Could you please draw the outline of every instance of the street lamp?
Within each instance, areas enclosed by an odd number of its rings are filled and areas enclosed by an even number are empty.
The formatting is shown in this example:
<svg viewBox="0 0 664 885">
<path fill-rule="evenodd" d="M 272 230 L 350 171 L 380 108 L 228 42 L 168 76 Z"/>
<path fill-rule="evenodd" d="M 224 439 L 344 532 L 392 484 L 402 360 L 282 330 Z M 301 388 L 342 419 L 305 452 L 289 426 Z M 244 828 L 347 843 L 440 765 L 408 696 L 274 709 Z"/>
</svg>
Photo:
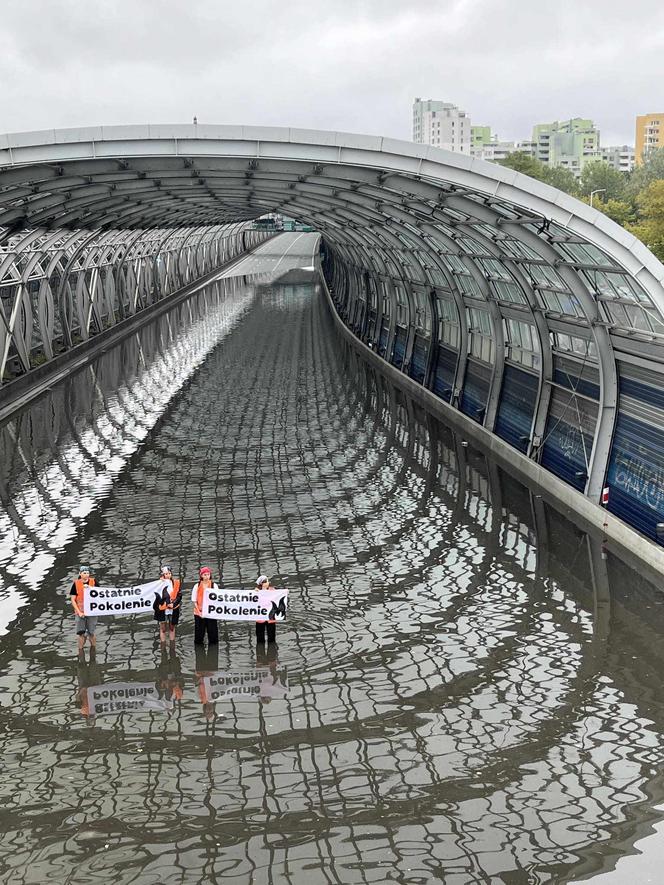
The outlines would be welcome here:
<svg viewBox="0 0 664 885">
<path fill-rule="evenodd" d="M 593 196 L 598 193 L 605 192 L 606 192 L 606 188 L 600 188 L 598 189 L 592 190 L 590 194 L 590 206 L 592 209 L 593 205 Z"/>
</svg>

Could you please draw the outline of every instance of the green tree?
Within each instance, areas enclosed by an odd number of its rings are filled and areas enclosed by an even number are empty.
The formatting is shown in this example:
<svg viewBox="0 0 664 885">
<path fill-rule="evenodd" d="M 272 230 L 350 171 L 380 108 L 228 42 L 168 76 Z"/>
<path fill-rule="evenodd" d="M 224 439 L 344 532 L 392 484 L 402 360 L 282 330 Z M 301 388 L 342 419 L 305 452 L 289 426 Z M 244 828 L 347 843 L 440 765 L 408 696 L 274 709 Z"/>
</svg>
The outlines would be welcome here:
<svg viewBox="0 0 664 885">
<path fill-rule="evenodd" d="M 602 191 L 601 197 L 603 202 L 624 200 L 627 182 L 625 174 L 603 161 L 590 161 L 584 165 L 580 176 L 579 189 L 581 194 L 588 196 L 594 191 Z"/>
<path fill-rule="evenodd" d="M 649 184 L 647 188 L 639 194 L 637 201 L 639 208 L 639 220 L 637 224 L 630 225 L 628 229 L 644 242 L 647 247 L 664 263 L 664 177 Z"/>
<path fill-rule="evenodd" d="M 573 196 L 577 196 L 579 192 L 578 182 L 573 173 L 567 168 L 561 166 L 553 167 L 545 166 L 545 176 L 543 180 L 547 183 Z"/>
<path fill-rule="evenodd" d="M 504 159 L 498 162 L 502 165 L 549 184 L 575 196 L 578 192 L 577 182 L 570 170 L 560 167 L 549 167 L 525 152 L 517 151 L 511 153 Z"/>
<path fill-rule="evenodd" d="M 634 205 L 628 201 L 613 199 L 605 201 L 595 199 L 593 204 L 594 208 L 602 212 L 618 224 L 625 227 L 636 222 L 636 213 Z M 587 198 L 584 202 L 590 202 Z"/>
<path fill-rule="evenodd" d="M 635 194 L 646 189 L 649 185 L 658 180 L 664 179 L 664 148 L 660 148 L 648 153 L 647 157 L 643 163 L 635 168 L 630 178 L 630 185 L 632 190 Z"/>
<path fill-rule="evenodd" d="M 509 154 L 503 160 L 497 161 L 501 165 L 507 167 L 541 181 L 545 180 L 547 169 L 545 165 L 530 155 L 522 151 L 516 151 Z"/>
</svg>

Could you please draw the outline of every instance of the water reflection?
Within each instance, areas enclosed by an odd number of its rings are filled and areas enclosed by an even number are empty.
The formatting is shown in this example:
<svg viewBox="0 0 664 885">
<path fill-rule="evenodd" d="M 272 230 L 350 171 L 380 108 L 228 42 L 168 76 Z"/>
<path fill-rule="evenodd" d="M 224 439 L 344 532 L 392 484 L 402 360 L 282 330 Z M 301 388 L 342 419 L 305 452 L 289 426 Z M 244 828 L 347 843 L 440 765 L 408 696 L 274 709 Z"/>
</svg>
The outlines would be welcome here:
<svg viewBox="0 0 664 885">
<path fill-rule="evenodd" d="M 172 704 L 168 698 L 160 696 L 158 686 L 154 683 L 113 682 L 105 684 L 93 685 L 86 688 L 85 710 L 84 715 L 94 716 L 105 715 L 115 715 L 120 713 L 146 711 L 156 711 L 163 712 L 172 710 Z"/>
<path fill-rule="evenodd" d="M 258 659 L 256 668 L 242 671 L 235 670 L 212 672 L 207 676 L 203 677 L 204 685 L 204 696 L 212 703 L 225 700 L 240 701 L 246 700 L 251 701 L 258 699 L 265 702 L 270 702 L 275 698 L 284 698 L 288 693 L 288 682 L 285 670 L 280 671 L 276 660 L 268 666 L 264 667 L 258 666 L 265 661 Z"/>
<path fill-rule="evenodd" d="M 336 339 L 325 307 L 311 285 L 261 286 L 224 336 L 132 446 L 106 495 L 74 518 L 63 503 L 52 521 L 72 519 L 65 553 L 39 535 L 29 502 L 44 501 L 43 476 L 72 469 L 67 456 L 24 432 L 19 459 L 22 505 L 3 517 L 15 526 L 14 546 L 39 542 L 50 557 L 38 593 L 27 580 L 22 586 L 28 605 L 18 611 L 0 650 L 0 676 L 6 776 L 0 788 L 1 847 L 12 882 L 30 882 L 48 872 L 55 881 L 176 882 L 401 882 L 490 883 L 563 882 L 609 867 L 661 817 L 662 709 L 659 689 L 664 611 L 653 589 L 562 516 L 376 376 Z M 252 625 L 220 624 L 220 646 L 194 652 L 191 617 L 184 617 L 176 648 L 160 649 L 150 618 L 107 619 L 100 627 L 96 660 L 75 662 L 70 617 L 63 594 L 75 561 L 91 561 L 103 582 L 153 574 L 162 560 L 193 580 L 198 563 L 209 563 L 230 587 L 248 583 L 264 569 L 292 591 L 288 622 L 279 628 L 279 651 L 256 650 Z M 111 457 L 105 400 L 82 395 L 66 426 L 77 426 L 92 408 L 102 465 Z M 131 702 L 134 708 L 106 710 L 102 704 Z M 73 448 L 82 466 L 97 463 Z"/>
<path fill-rule="evenodd" d="M 0 426 L 0 503 L 0 588 L 9 599 L 0 621 L 1 632 L 51 568 L 59 552 L 72 540 L 110 490 L 114 480 L 163 413 L 170 400 L 223 337 L 231 330 L 252 301 L 253 291 L 243 280 L 232 278 L 214 284 L 125 341 L 96 362 L 52 390 L 28 410 Z"/>
</svg>

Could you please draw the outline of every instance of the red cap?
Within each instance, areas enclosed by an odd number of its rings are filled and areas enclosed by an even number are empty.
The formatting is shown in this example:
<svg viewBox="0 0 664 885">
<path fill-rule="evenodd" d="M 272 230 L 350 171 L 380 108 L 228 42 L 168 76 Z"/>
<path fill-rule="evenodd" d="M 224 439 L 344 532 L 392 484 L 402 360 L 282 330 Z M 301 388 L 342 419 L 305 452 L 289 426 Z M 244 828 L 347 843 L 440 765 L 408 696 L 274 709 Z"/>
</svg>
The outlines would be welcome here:
<svg viewBox="0 0 664 885">
<path fill-rule="evenodd" d="M 206 574 L 211 576 L 211 569 L 208 567 L 201 567 L 199 570 L 199 576 L 202 576 Z"/>
</svg>

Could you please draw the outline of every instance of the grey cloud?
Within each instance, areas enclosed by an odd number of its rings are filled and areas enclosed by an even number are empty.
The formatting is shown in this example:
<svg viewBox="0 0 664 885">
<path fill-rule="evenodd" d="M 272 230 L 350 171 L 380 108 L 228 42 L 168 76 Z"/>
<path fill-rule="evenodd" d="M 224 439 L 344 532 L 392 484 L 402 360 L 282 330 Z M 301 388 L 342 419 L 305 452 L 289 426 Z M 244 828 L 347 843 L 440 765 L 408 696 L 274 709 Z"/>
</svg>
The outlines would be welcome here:
<svg viewBox="0 0 664 885">
<path fill-rule="evenodd" d="M 635 114 L 663 108 L 661 61 L 664 44 L 664 11 L 660 2 L 636 0 L 628 5 L 611 0 L 557 0 L 556 4 L 531 3 L 526 0 L 371 0 L 324 2 L 320 0 L 245 0 L 240 4 L 215 0 L 122 0 L 98 2 L 79 0 L 5 2 L 0 27 L 0 131 L 107 122 L 188 121 L 195 112 L 201 121 L 281 124 L 373 132 L 409 138 L 412 99 L 416 95 L 457 101 L 479 122 L 489 123 L 504 137 L 525 137 L 534 122 L 577 115 L 594 117 L 608 141 L 632 141 Z"/>
</svg>

